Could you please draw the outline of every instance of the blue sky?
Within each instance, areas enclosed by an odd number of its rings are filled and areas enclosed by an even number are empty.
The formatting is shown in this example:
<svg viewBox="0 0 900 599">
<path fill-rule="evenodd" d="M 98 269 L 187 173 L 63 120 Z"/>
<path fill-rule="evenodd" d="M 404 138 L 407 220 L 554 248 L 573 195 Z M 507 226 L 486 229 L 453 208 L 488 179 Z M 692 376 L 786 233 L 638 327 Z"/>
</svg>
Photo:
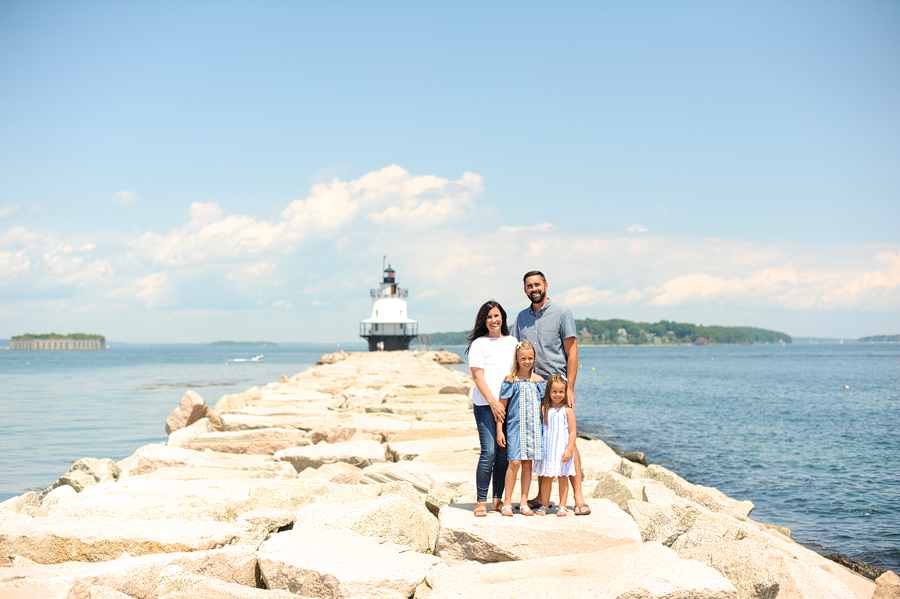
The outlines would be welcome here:
<svg viewBox="0 0 900 599">
<path fill-rule="evenodd" d="M 467 329 L 482 301 L 495 297 L 513 313 L 525 306 L 520 274 L 535 267 L 548 274 L 551 297 L 570 306 L 576 316 L 760 326 L 799 336 L 847 337 L 900 332 L 900 7 L 889 2 L 769 3 L 480 3 L 82 3 L 13 1 L 0 4 L 0 337 L 33 332 L 99 332 L 114 340 L 144 342 L 264 339 L 279 341 L 353 341 L 386 254 L 410 294 L 410 314 L 424 332 Z"/>
</svg>

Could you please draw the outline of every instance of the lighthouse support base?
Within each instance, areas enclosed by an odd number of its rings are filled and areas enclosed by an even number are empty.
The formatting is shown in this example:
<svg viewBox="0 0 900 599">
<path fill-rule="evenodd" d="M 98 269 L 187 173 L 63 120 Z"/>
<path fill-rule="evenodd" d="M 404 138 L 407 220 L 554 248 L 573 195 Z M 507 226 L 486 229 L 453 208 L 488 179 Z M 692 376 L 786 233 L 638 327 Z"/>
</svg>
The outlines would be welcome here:
<svg viewBox="0 0 900 599">
<path fill-rule="evenodd" d="M 384 351 L 395 351 L 408 350 L 410 342 L 417 337 L 414 335 L 401 336 L 397 335 L 384 336 L 380 335 L 366 336 L 369 347 L 369 351 L 379 351 L 378 343 L 383 341 L 383 347 Z"/>
</svg>

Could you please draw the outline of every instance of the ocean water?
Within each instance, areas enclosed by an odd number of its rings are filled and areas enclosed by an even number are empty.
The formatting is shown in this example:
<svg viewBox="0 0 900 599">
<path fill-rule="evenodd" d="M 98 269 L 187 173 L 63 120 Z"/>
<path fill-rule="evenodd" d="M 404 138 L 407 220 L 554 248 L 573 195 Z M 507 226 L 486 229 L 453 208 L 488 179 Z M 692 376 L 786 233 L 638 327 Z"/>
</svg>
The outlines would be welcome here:
<svg viewBox="0 0 900 599">
<path fill-rule="evenodd" d="M 900 570 L 900 436 L 896 432 L 900 403 L 900 344 L 830 344 L 682 347 L 581 347 L 576 410 L 579 429 L 626 451 L 644 450 L 649 462 L 665 466 L 692 482 L 716 487 L 732 497 L 755 502 L 753 519 L 788 526 L 798 542 L 835 551 L 886 569 Z M 281 345 L 267 348 L 188 345 L 116 346 L 101 352 L 0 352 L 0 499 L 48 486 L 81 457 L 125 458 L 141 445 L 165 440 L 164 422 L 187 388 L 193 388 L 212 406 L 220 396 L 301 372 L 338 345 Z M 262 362 L 243 362 L 256 352 L 266 355 Z M 364 344 L 343 344 L 342 350 L 363 350 Z M 465 348 L 447 347 L 461 355 Z"/>
</svg>

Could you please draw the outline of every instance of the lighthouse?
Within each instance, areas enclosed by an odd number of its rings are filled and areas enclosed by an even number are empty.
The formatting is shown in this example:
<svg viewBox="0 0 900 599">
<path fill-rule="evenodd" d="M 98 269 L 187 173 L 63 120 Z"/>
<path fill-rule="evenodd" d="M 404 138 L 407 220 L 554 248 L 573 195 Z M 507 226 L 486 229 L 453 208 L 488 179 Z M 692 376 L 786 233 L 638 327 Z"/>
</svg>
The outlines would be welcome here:
<svg viewBox="0 0 900 599">
<path fill-rule="evenodd" d="M 371 317 L 360 322 L 360 336 L 368 340 L 369 350 L 374 351 L 381 349 L 388 351 L 401 350 L 407 350 L 411 340 L 417 337 L 417 321 L 408 318 L 406 299 L 409 291 L 399 288 L 396 283 L 395 272 L 389 264 L 383 271 L 383 279 L 380 289 L 372 289 L 370 293 L 373 303 Z"/>
</svg>

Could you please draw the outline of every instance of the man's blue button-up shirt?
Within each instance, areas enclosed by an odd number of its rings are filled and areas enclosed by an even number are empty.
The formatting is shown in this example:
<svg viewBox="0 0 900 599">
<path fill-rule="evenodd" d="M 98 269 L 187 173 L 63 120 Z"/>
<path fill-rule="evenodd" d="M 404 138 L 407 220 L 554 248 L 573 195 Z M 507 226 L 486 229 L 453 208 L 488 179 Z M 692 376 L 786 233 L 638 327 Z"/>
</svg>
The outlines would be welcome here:
<svg viewBox="0 0 900 599">
<path fill-rule="evenodd" d="M 567 358 L 563 344 L 564 339 L 577 336 L 577 332 L 573 315 L 567 308 L 553 302 L 548 298 L 544 306 L 535 314 L 530 307 L 523 310 L 518 314 L 512 333 L 519 341 L 526 340 L 535 345 L 535 371 L 545 378 L 553 374 L 567 375 Z"/>
</svg>

